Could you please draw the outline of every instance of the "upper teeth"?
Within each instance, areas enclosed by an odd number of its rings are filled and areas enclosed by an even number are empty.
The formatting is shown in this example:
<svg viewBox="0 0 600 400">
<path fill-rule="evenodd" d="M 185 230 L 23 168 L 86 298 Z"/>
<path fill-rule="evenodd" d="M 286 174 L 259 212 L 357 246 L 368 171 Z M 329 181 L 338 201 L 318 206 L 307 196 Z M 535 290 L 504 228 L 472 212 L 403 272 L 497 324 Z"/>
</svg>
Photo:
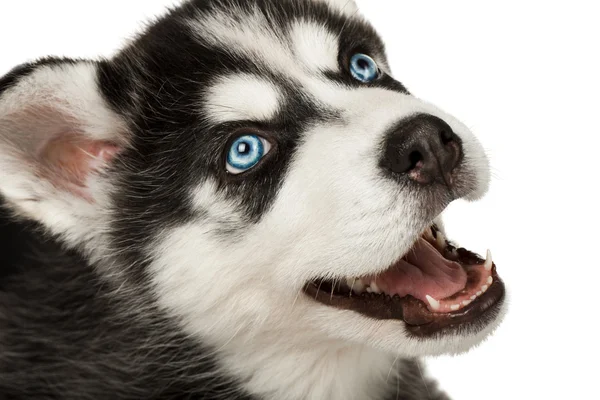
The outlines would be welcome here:
<svg viewBox="0 0 600 400">
<path fill-rule="evenodd" d="M 452 302 L 444 300 L 437 300 L 430 295 L 425 296 L 430 310 L 435 311 L 445 310 L 456 311 L 463 307 L 467 306 L 478 297 L 487 291 L 493 283 L 493 277 L 489 276 L 475 294 L 466 299 L 456 302 Z M 345 282 L 352 292 L 358 294 L 368 293 L 383 294 L 382 290 L 374 280 L 370 282 L 365 282 L 358 278 L 347 278 Z M 444 251 L 446 247 L 446 242 L 444 234 L 437 229 L 434 233 L 431 227 L 423 232 L 423 237 L 436 245 L 440 251 Z M 483 265 L 485 271 L 490 272 L 493 268 L 493 263 L 491 251 L 487 249 L 486 259 Z M 433 235 L 435 232 L 435 238 Z"/>
<path fill-rule="evenodd" d="M 346 278 L 346 283 L 351 290 L 351 291 L 356 293 L 358 294 L 362 294 L 365 290 L 365 286 L 362 281 L 361 279 L 353 278 Z"/>
<path fill-rule="evenodd" d="M 380 294 L 382 293 L 382 291 L 378 286 L 375 281 L 372 281 L 369 285 L 365 286 L 365 289 L 367 293 L 371 293 Z"/>
<path fill-rule="evenodd" d="M 381 294 L 382 292 L 374 280 L 372 283 L 371 281 L 370 287 L 372 292 L 377 294 Z"/>
</svg>

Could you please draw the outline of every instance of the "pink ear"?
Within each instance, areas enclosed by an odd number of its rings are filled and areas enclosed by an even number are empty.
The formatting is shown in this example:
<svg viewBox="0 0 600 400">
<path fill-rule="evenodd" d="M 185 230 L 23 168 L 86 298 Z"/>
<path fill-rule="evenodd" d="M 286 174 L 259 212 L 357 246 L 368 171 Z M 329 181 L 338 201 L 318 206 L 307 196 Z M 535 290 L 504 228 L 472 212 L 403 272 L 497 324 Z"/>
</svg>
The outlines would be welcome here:
<svg viewBox="0 0 600 400">
<path fill-rule="evenodd" d="M 51 140 L 42 148 L 38 156 L 39 173 L 53 184 L 59 188 L 68 190 L 77 195 L 87 198 L 88 178 L 93 174 L 107 167 L 120 150 L 118 146 L 110 142 L 87 139 L 79 135 L 67 134 Z"/>
<path fill-rule="evenodd" d="M 111 107 L 99 87 L 98 63 L 88 61 L 57 62 L 32 64 L 27 72 L 19 76 L 7 87 L 0 91 L 0 195 L 9 207 L 17 212 L 41 223 L 58 235 L 66 235 L 74 242 L 88 240 L 97 228 L 90 223 L 101 217 L 102 206 L 111 183 L 107 171 L 121 150 L 127 146 L 130 138 L 128 125 L 122 116 Z"/>
</svg>

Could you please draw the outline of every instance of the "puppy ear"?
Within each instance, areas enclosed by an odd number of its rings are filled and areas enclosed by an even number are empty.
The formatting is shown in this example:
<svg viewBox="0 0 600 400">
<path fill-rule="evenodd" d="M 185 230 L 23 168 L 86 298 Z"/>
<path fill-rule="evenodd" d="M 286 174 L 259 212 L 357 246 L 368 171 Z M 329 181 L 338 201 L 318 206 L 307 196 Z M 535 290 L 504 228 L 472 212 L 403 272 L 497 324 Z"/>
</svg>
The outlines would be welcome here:
<svg viewBox="0 0 600 400">
<path fill-rule="evenodd" d="M 327 3 L 330 7 L 343 13 L 347 15 L 353 15 L 358 11 L 358 7 L 355 0 L 311 0 L 318 2 Z"/>
<path fill-rule="evenodd" d="M 55 233 L 68 235 L 85 220 L 94 219 L 99 195 L 98 191 L 93 189 L 99 176 L 110 164 L 113 159 L 126 144 L 127 138 L 124 120 L 109 108 L 98 87 L 98 65 L 94 62 L 47 59 L 40 62 L 19 67 L 0 80 L 0 170 L 2 174 L 0 181 L 0 193 L 14 210 L 44 224 Z"/>
</svg>

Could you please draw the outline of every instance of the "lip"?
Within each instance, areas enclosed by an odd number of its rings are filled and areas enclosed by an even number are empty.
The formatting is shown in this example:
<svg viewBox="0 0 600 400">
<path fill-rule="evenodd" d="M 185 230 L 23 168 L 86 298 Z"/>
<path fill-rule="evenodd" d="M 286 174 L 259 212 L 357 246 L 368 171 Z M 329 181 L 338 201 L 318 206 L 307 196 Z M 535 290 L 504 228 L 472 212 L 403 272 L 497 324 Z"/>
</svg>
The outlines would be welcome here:
<svg viewBox="0 0 600 400">
<path fill-rule="evenodd" d="M 378 320 L 396 320 L 403 321 L 410 335 L 420 338 L 428 338 L 463 332 L 476 333 L 484 329 L 499 313 L 505 298 L 505 286 L 495 270 L 497 265 L 493 264 L 492 269 L 493 282 L 489 287 L 487 291 L 467 306 L 457 311 L 445 313 L 435 313 L 430 311 L 425 303 L 409 295 L 402 298 L 396 295 L 392 297 L 384 294 L 366 293 L 359 295 L 353 293 L 345 294 L 336 293 L 332 288 L 319 287 L 316 282 L 311 282 L 305 285 L 304 290 L 305 294 L 318 302 L 338 309 L 353 311 L 370 318 Z M 486 260 L 463 248 L 457 249 L 460 256 L 460 262 L 466 264 L 482 263 Z"/>
</svg>

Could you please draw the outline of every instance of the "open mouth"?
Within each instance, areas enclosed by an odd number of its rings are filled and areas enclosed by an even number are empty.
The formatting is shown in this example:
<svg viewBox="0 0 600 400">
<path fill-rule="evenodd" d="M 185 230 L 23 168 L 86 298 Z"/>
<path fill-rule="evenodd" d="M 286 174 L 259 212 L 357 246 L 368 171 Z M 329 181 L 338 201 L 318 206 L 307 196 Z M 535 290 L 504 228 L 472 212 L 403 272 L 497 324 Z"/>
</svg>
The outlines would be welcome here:
<svg viewBox="0 0 600 400">
<path fill-rule="evenodd" d="M 347 278 L 343 280 L 330 281 L 321 279 L 312 281 L 305 286 L 305 293 L 320 302 L 337 308 L 351 310 L 376 319 L 391 319 L 404 320 L 410 333 L 422 337 L 444 333 L 463 328 L 475 331 L 482 329 L 497 313 L 504 298 L 505 291 L 504 286 L 497 273 L 489 251 L 486 260 L 463 248 L 458 248 L 448 241 L 435 224 L 424 232 L 405 255 L 388 269 L 381 274 Z"/>
</svg>

